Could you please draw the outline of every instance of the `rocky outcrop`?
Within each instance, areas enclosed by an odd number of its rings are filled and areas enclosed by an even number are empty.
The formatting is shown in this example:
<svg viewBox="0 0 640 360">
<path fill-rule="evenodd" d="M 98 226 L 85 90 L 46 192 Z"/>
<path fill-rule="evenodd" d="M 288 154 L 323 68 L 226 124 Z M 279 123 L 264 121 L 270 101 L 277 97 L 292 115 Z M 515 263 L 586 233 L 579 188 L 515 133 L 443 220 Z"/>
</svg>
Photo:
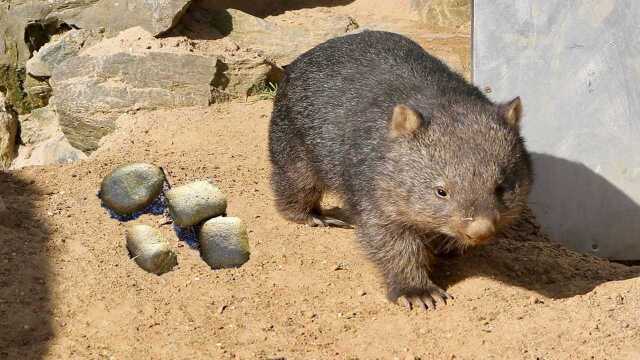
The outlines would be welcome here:
<svg viewBox="0 0 640 360">
<path fill-rule="evenodd" d="M 76 0 L 72 1 L 58 0 L 53 1 L 37 0 L 17 0 L 9 2 L 0 2 L 0 85 L 8 89 L 7 100 L 21 113 L 28 113 L 31 109 L 44 105 L 37 95 L 34 99 L 21 85 L 28 77 L 24 70 L 24 65 L 34 52 L 50 41 L 53 36 L 74 28 L 87 29 L 102 29 L 108 37 L 123 30 L 136 26 L 140 26 L 155 35 L 159 35 L 172 27 L 180 18 L 188 7 L 190 0 L 167 0 L 159 1 L 131 0 L 120 2 L 108 0 Z"/>
<path fill-rule="evenodd" d="M 86 152 L 95 150 L 101 137 L 113 131 L 117 117 L 123 113 L 149 109 L 191 106 L 205 106 L 232 96 L 247 96 L 253 87 L 258 87 L 265 82 L 272 71 L 272 65 L 262 57 L 239 50 L 232 54 L 198 47 L 196 43 L 185 38 L 157 39 L 141 28 L 133 28 L 124 31 L 114 38 L 106 39 L 81 51 L 78 55 L 65 61 L 54 69 L 50 81 L 54 95 L 49 102 L 59 115 L 61 128 L 73 146 Z"/>
<path fill-rule="evenodd" d="M 50 100 L 59 115 L 62 129 L 72 145 L 87 152 L 97 149 L 99 139 L 114 130 L 116 119 L 121 113 L 143 109 L 211 104 L 212 100 L 211 84 L 220 71 L 217 58 L 186 54 L 178 54 L 152 51 L 141 53 L 132 53 L 125 51 L 111 53 L 103 53 L 95 52 L 89 55 L 82 55 L 68 60 L 55 70 L 51 79 L 51 83 L 55 96 Z"/>
<path fill-rule="evenodd" d="M 65 162 L 83 158 L 99 146 L 100 139 L 114 130 L 116 119 L 124 114 L 143 110 L 207 105 L 232 98 L 243 98 L 260 92 L 282 77 L 282 68 L 303 52 L 328 39 L 354 31 L 360 26 L 344 12 L 314 7 L 335 3 L 303 0 L 287 1 L 274 0 L 259 4 L 250 1 L 168 0 L 153 2 L 138 0 L 119 2 L 104 0 L 17 0 L 10 3 L 0 2 L 0 86 L 7 94 L 7 101 L 21 114 L 33 113 L 22 117 L 22 143 L 13 167 L 28 165 Z M 402 0 L 392 5 L 381 0 L 354 2 L 369 9 L 383 3 L 386 8 L 403 7 L 403 14 L 409 13 L 422 19 L 438 19 L 434 25 L 456 26 L 458 19 L 469 22 L 470 0 Z M 243 9 L 255 15 L 251 15 L 234 8 Z"/>
<path fill-rule="evenodd" d="M 161 34 L 176 24 L 188 7 L 190 0 L 167 0 L 159 1 L 131 0 L 120 2 L 108 0 L 82 0 L 66 1 L 62 0 L 50 1 L 19 0 L 0 4 L 0 17 L 3 21 L 0 26 L 0 33 L 5 40 L 4 53 L 0 55 L 15 55 L 19 62 L 27 60 L 33 52 L 49 41 L 53 35 L 73 28 L 86 29 L 103 29 L 106 35 L 110 36 L 129 28 L 138 26 L 155 35 Z"/>
</svg>

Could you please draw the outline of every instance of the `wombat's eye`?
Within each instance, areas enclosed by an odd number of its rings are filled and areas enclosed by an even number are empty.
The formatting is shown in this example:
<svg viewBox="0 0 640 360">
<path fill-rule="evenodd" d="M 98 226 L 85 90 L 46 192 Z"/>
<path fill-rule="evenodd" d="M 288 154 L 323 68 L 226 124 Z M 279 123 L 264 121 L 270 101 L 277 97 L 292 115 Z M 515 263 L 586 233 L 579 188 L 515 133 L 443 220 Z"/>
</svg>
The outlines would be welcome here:
<svg viewBox="0 0 640 360">
<path fill-rule="evenodd" d="M 435 191 L 436 195 L 441 198 L 446 198 L 448 197 L 448 193 L 445 189 L 441 187 L 437 187 Z"/>
<path fill-rule="evenodd" d="M 496 186 L 495 191 L 496 195 L 500 197 L 505 194 L 506 189 L 504 185 L 503 184 L 499 184 L 501 185 Z"/>
</svg>

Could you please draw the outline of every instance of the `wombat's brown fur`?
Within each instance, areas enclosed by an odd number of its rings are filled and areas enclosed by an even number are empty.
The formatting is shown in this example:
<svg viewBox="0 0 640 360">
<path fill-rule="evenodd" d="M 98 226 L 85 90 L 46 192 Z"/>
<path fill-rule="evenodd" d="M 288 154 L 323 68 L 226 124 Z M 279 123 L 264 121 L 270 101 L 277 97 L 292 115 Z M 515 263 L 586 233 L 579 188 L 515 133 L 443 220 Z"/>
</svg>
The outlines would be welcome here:
<svg viewBox="0 0 640 360">
<path fill-rule="evenodd" d="M 486 242 L 502 227 L 518 218 L 525 206 L 532 178 L 530 160 L 519 132 L 521 106 L 519 98 L 503 104 L 494 104 L 477 89 L 409 39 L 388 32 L 366 31 L 327 41 L 302 55 L 287 67 L 275 101 L 270 130 L 270 152 L 273 169 L 272 180 L 278 211 L 290 220 L 315 226 L 345 226 L 344 222 L 321 214 L 319 203 L 324 191 L 333 191 L 342 195 L 356 226 L 357 235 L 365 251 L 381 270 L 388 286 L 388 298 L 394 301 L 403 296 L 405 304 L 432 308 L 437 297 L 444 301 L 450 296 L 431 281 L 429 275 L 436 252 L 465 248 Z"/>
</svg>

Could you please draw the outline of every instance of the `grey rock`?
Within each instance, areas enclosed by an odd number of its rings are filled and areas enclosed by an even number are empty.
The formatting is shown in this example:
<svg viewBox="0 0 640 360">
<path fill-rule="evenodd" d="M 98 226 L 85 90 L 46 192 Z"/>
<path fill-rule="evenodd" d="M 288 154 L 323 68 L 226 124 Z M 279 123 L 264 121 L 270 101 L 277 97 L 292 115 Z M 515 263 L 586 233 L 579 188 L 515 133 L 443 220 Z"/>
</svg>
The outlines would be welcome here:
<svg viewBox="0 0 640 360">
<path fill-rule="evenodd" d="M 70 59 L 55 69 L 51 82 L 55 95 L 50 101 L 58 111 L 62 129 L 72 145 L 86 152 L 97 150 L 99 139 L 115 130 L 115 121 L 120 114 L 131 111 L 169 107 L 208 105 L 212 102 L 212 93 L 211 84 L 218 71 L 218 59 L 188 54 L 177 54 L 156 52 L 142 55 L 123 53 L 95 57 L 81 56 Z"/>
<path fill-rule="evenodd" d="M 150 204 L 161 193 L 165 179 L 163 172 L 161 169 L 153 165 L 141 163 L 135 163 L 116 168 L 115 170 L 103 179 L 100 191 L 100 197 L 105 205 L 117 213 L 123 215 L 129 214 L 143 209 Z"/>
<path fill-rule="evenodd" d="M 168 241 L 164 238 L 159 230 L 148 225 L 140 224 L 134 224 L 127 227 L 126 234 L 126 245 L 132 258 L 143 269 L 148 272 L 160 275 L 173 269 L 177 264 L 177 256 L 170 248 Z"/>
<path fill-rule="evenodd" d="M 44 61 L 35 53 L 34 57 L 28 60 L 26 64 L 26 70 L 28 74 L 37 77 L 50 77 L 51 75 L 52 67 Z"/>
<path fill-rule="evenodd" d="M 288 64 L 301 54 L 315 46 L 331 38 L 342 35 L 359 27 L 353 18 L 341 15 L 328 14 L 323 17 L 305 17 L 305 9 L 292 12 L 287 16 L 291 17 L 297 15 L 309 20 L 297 26 L 287 26 L 285 22 L 279 23 L 275 18 L 266 20 L 255 17 L 237 10 L 229 9 L 228 12 L 231 16 L 233 29 L 228 36 L 242 46 L 256 48 L 262 50 L 267 58 L 274 60 L 280 66 Z"/>
<path fill-rule="evenodd" d="M 34 145 L 40 143 L 57 136 L 62 133 L 59 126 L 58 114 L 49 106 L 33 110 L 30 114 L 24 115 L 19 117 L 20 125 L 20 139 L 23 144 L 28 145 Z"/>
<path fill-rule="evenodd" d="M 51 82 L 55 96 L 50 100 L 60 114 L 60 123 L 63 131 L 73 146 L 88 152 L 95 150 L 100 139 L 115 129 L 115 121 L 120 114 L 130 111 L 168 107 L 193 106 L 197 105 L 206 106 L 213 102 L 211 85 L 219 71 L 219 58 L 189 54 L 160 52 L 130 53 L 124 52 L 84 55 L 69 59 L 55 69 Z"/>
<path fill-rule="evenodd" d="M 29 99 L 32 109 L 40 108 L 46 106 L 52 94 L 52 90 L 51 87 L 45 79 L 35 78 L 29 75 L 25 75 L 25 80 L 23 84 L 24 90 L 27 95 L 27 99 Z"/>
<path fill-rule="evenodd" d="M 83 47 L 92 45 L 99 41 L 104 35 L 97 30 L 73 29 L 58 36 L 54 36 L 49 42 L 33 54 L 33 57 L 26 62 L 26 69 L 27 73 L 35 77 L 40 77 L 47 78 L 51 76 L 53 69 L 66 60 L 78 54 Z"/>
<path fill-rule="evenodd" d="M 194 28 L 193 22 L 197 22 L 197 19 L 209 26 L 213 25 L 219 33 L 237 43 L 240 47 L 260 50 L 263 55 L 279 65 L 286 65 L 303 52 L 324 41 L 358 28 L 358 25 L 353 18 L 328 12 L 322 16 L 310 16 L 307 10 L 290 11 L 283 15 L 263 19 L 235 9 L 219 10 L 215 3 L 210 4 L 206 2 L 200 1 L 192 6 L 184 17 L 184 21 L 190 21 L 189 28 Z M 292 19 L 305 19 L 291 26 Z"/>
<path fill-rule="evenodd" d="M 245 225 L 240 218 L 232 217 L 218 217 L 209 220 L 203 225 L 199 233 L 200 250 L 201 256 L 208 265 L 213 269 L 239 267 L 250 259 L 250 251 L 247 231 Z"/>
<path fill-rule="evenodd" d="M 16 154 L 16 139 L 18 128 L 18 115 L 14 110 L 5 103 L 4 95 L 0 92 L 0 169 L 5 169 L 9 167 Z"/>
<path fill-rule="evenodd" d="M 18 147 L 17 157 L 12 161 L 11 169 L 18 169 L 33 166 L 39 166 L 57 164 L 67 164 L 86 159 L 87 157 L 83 152 L 71 146 L 63 134 L 60 133 L 55 136 L 35 145 L 26 145 Z"/>
<path fill-rule="evenodd" d="M 93 6 L 81 9 L 71 16 L 60 16 L 61 18 L 82 28 L 97 29 L 102 28 L 108 34 L 114 34 L 128 28 L 139 26 L 155 35 L 160 35 L 175 25 L 187 9 L 192 0 L 165 0 L 159 1 L 137 0 L 119 1 L 107 0 L 94 1 Z"/>
<path fill-rule="evenodd" d="M 18 147 L 17 157 L 13 161 L 11 168 L 18 169 L 29 166 L 35 166 L 55 164 L 63 164 L 86 159 L 87 157 L 83 152 L 71 146 L 62 132 L 59 126 L 57 114 L 49 106 L 33 110 L 29 115 L 20 116 L 19 120 L 20 124 L 20 138 L 22 145 Z"/>
<path fill-rule="evenodd" d="M 227 205 L 227 201 L 225 195 L 213 184 L 209 181 L 204 180 L 194 182 L 173 188 L 166 193 L 166 198 L 169 212 L 175 224 L 181 227 L 185 227 L 194 225 L 211 218 L 225 214 Z"/>
</svg>

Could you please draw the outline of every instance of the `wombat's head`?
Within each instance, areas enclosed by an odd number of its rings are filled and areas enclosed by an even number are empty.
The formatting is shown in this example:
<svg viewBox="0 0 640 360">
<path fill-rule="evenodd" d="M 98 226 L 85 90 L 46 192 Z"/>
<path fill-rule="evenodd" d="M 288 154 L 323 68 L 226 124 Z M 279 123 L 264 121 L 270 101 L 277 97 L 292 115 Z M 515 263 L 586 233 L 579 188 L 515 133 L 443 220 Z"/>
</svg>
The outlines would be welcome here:
<svg viewBox="0 0 640 360">
<path fill-rule="evenodd" d="M 379 179 L 381 190 L 388 194 L 384 197 L 387 214 L 412 226 L 448 235 L 461 247 L 480 244 L 492 238 L 500 228 L 518 218 L 526 204 L 532 178 L 531 163 L 519 130 L 522 106 L 519 97 L 507 103 L 496 105 L 487 102 L 467 104 L 453 104 L 439 110 L 425 113 L 410 105 L 396 105 L 390 119 L 384 175 Z"/>
</svg>

